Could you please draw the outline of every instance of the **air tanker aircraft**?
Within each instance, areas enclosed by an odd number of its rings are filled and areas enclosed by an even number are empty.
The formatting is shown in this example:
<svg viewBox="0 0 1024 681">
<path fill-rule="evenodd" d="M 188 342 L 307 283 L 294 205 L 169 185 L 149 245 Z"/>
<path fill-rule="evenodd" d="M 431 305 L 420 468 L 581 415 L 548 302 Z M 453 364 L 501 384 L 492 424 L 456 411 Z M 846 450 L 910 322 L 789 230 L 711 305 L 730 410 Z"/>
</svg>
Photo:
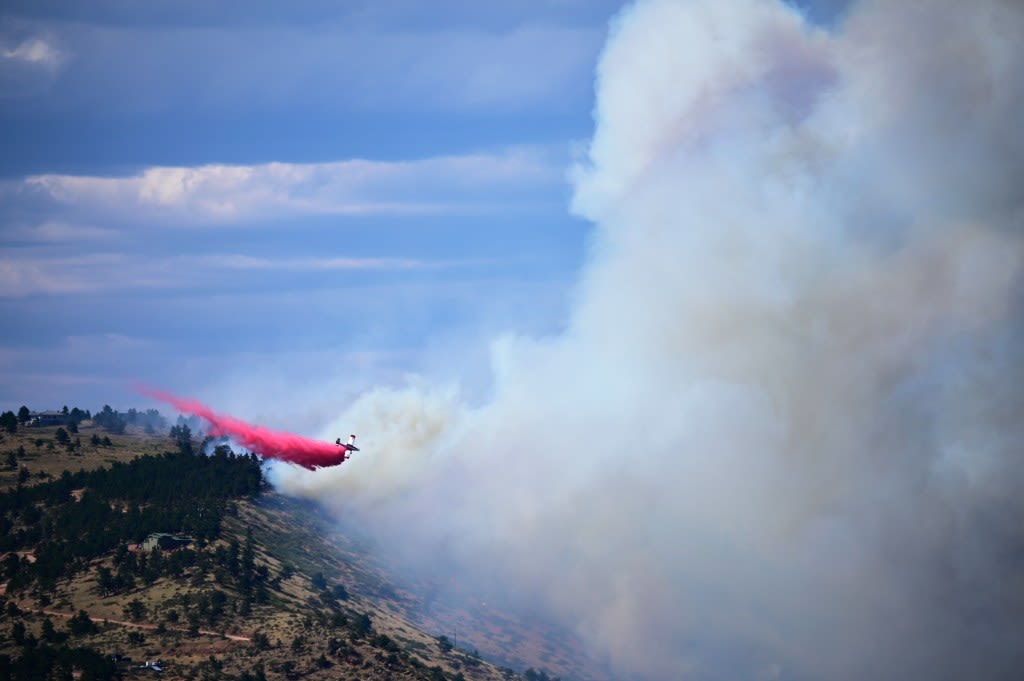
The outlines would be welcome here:
<svg viewBox="0 0 1024 681">
<path fill-rule="evenodd" d="M 345 451 L 343 455 L 342 462 L 350 458 L 350 452 L 357 451 L 361 451 L 355 445 L 356 434 L 350 434 L 349 440 L 346 444 L 342 442 L 340 437 L 336 439 L 336 445 L 342 447 Z"/>
</svg>

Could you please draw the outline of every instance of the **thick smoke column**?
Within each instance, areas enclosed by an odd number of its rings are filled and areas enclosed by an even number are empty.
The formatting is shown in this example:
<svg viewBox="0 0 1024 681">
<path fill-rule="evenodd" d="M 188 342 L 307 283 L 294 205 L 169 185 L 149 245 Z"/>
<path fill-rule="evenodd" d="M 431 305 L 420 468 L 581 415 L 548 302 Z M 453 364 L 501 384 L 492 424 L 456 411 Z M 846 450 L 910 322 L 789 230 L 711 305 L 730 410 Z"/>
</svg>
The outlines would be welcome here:
<svg viewBox="0 0 1024 681">
<path fill-rule="evenodd" d="M 597 70 L 596 128 L 586 161 L 575 171 L 574 210 L 593 222 L 592 256 L 581 277 L 565 334 L 539 339 L 510 336 L 493 344 L 493 394 L 481 405 L 466 404 L 453 389 L 379 389 L 358 400 L 339 422 L 365 432 L 374 453 L 343 474 L 288 471 L 277 477 L 282 488 L 321 499 L 395 546 L 407 546 L 424 560 L 434 549 L 490 590 L 501 588 L 573 628 L 625 679 L 1016 679 L 1024 663 L 1024 284 L 1024 143 L 1020 124 L 1024 103 L 1024 4 L 1013 0 L 868 0 L 853 4 L 835 28 L 812 27 L 792 6 L 767 0 L 647 0 L 618 16 Z"/>
<path fill-rule="evenodd" d="M 233 417 L 216 413 L 208 407 L 195 400 L 180 398 L 166 392 L 146 387 L 139 387 L 137 391 L 144 395 L 169 404 L 179 411 L 201 418 L 209 424 L 209 435 L 216 437 L 228 437 L 263 457 L 294 463 L 309 469 L 338 465 L 344 461 L 346 450 L 330 443 L 285 432 L 276 431 L 250 424 Z"/>
</svg>

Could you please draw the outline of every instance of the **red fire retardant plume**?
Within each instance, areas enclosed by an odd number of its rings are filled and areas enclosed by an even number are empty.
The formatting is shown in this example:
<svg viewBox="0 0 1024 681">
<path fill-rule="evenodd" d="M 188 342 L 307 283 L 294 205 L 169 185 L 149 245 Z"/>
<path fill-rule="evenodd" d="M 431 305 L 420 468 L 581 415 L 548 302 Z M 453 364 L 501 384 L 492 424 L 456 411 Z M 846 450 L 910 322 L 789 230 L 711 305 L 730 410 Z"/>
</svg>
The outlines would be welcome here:
<svg viewBox="0 0 1024 681">
<path fill-rule="evenodd" d="M 265 458 L 277 459 L 297 464 L 311 470 L 321 467 L 338 465 L 344 461 L 348 451 L 331 443 L 313 439 L 290 433 L 277 431 L 253 425 L 232 417 L 215 413 L 210 408 L 195 400 L 179 398 L 166 392 L 142 386 L 137 389 L 141 394 L 171 405 L 181 412 L 201 418 L 209 424 L 208 434 L 214 437 L 228 437 L 250 450 Z"/>
</svg>

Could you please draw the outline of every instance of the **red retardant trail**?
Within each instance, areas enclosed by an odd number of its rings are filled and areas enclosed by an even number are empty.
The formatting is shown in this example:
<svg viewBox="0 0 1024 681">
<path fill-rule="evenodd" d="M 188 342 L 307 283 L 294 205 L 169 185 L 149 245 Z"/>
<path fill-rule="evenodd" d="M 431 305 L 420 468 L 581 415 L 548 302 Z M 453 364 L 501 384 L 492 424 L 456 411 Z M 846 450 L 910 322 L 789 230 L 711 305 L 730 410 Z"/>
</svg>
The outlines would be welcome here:
<svg viewBox="0 0 1024 681">
<path fill-rule="evenodd" d="M 179 411 L 198 417 L 209 423 L 209 435 L 216 437 L 229 437 L 251 451 L 265 458 L 277 459 L 297 464 L 311 470 L 321 467 L 338 465 L 345 460 L 346 450 L 333 444 L 286 432 L 276 431 L 250 424 L 230 416 L 217 414 L 208 407 L 195 400 L 179 398 L 169 393 L 140 385 L 136 390 L 141 394 L 171 405 Z"/>
</svg>

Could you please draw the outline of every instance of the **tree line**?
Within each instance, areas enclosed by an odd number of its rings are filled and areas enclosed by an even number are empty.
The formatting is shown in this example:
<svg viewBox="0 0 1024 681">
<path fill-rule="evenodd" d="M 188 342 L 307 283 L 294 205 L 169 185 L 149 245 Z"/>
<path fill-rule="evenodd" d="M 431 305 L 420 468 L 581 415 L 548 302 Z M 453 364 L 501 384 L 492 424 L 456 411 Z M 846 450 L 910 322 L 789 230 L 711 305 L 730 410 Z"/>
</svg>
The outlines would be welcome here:
<svg viewBox="0 0 1024 681">
<path fill-rule="evenodd" d="M 166 420 L 157 409 L 152 408 L 142 411 L 132 408 L 122 413 L 106 405 L 95 413 L 75 407 L 70 409 L 65 405 L 60 412 L 62 416 L 62 425 L 70 428 L 74 433 L 83 420 L 91 420 L 93 424 L 115 434 L 123 434 L 127 426 L 142 426 L 149 434 L 167 426 Z M 32 411 L 23 404 L 17 411 L 5 411 L 0 414 L 0 429 L 13 434 L 18 428 L 27 426 L 32 418 Z"/>
</svg>

